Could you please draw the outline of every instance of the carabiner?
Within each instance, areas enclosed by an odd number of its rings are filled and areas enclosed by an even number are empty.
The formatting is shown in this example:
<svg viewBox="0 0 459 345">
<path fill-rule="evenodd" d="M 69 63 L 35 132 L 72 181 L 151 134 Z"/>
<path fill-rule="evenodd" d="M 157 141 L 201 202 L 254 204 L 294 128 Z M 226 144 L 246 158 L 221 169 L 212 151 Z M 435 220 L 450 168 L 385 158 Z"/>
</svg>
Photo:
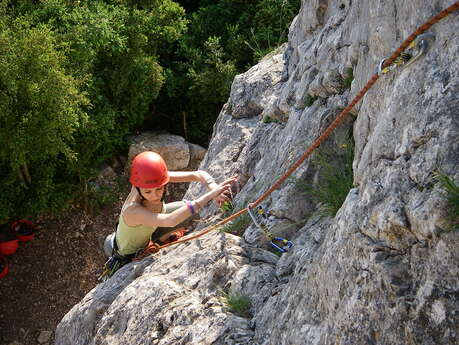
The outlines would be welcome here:
<svg viewBox="0 0 459 345">
<path fill-rule="evenodd" d="M 272 246 L 281 252 L 284 253 L 288 251 L 288 249 L 292 248 L 293 244 L 292 242 L 283 238 L 279 237 L 275 237 L 270 243 Z M 283 245 L 282 246 L 278 246 L 278 245 L 274 243 L 274 241 L 278 241 L 283 243 Z"/>
<path fill-rule="evenodd" d="M 429 42 L 433 42 L 435 39 L 435 35 L 431 33 L 424 33 L 426 34 L 419 35 L 414 42 L 414 46 L 418 47 L 418 51 L 404 66 L 405 69 L 417 60 L 423 55 L 426 53 L 429 47 Z"/>
<path fill-rule="evenodd" d="M 261 225 L 256 218 L 256 217 L 253 213 L 253 208 L 252 210 L 251 205 L 250 203 L 247 207 L 248 213 L 254 223 L 257 227 L 261 228 Z"/>
<path fill-rule="evenodd" d="M 386 58 L 382 59 L 379 64 L 376 73 L 377 75 L 385 74 L 398 67 L 406 68 L 416 61 L 422 56 L 426 53 L 429 47 L 429 43 L 432 43 L 435 39 L 435 35 L 431 33 L 425 33 L 420 35 L 411 43 L 406 51 L 402 52 L 398 58 L 389 66 L 383 68 Z M 411 53 L 411 51 L 417 49 L 416 53 Z"/>
<path fill-rule="evenodd" d="M 384 73 L 387 73 L 388 72 L 388 68 L 387 67 L 383 69 L 384 61 L 385 63 L 386 58 L 383 58 L 380 62 L 378 66 L 378 68 L 376 74 L 380 75 Z"/>
<path fill-rule="evenodd" d="M 270 245 L 279 251 L 283 253 L 287 252 L 294 244 L 290 241 L 280 237 L 274 237 L 272 233 L 268 229 L 267 225 L 259 222 L 254 213 L 253 209 L 249 203 L 247 209 L 249 215 L 254 223 L 267 237 L 270 242 Z M 258 214 L 266 220 L 268 218 L 266 213 L 261 206 L 258 206 L 256 210 L 257 210 Z M 274 242 L 280 242 L 279 245 Z"/>
</svg>

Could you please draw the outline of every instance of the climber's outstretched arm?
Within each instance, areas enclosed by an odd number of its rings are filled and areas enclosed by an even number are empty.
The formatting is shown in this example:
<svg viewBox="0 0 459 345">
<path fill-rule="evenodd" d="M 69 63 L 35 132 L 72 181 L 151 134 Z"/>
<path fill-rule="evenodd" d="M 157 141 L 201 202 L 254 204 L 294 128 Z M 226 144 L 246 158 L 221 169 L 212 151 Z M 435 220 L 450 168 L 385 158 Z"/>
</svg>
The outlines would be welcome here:
<svg viewBox="0 0 459 345">
<path fill-rule="evenodd" d="M 213 189 L 217 185 L 211 175 L 206 172 L 202 170 L 196 171 L 169 171 L 170 182 L 199 182 L 207 186 L 208 189 Z"/>
</svg>

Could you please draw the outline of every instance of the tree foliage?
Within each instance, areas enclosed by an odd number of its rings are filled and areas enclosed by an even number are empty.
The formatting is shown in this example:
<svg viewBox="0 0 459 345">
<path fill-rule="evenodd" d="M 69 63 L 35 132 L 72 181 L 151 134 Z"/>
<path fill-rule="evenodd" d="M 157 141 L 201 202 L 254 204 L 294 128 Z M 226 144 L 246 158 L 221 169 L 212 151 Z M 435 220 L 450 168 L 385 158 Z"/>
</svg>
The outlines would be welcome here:
<svg viewBox="0 0 459 345">
<path fill-rule="evenodd" d="M 84 127 L 89 118 L 82 108 L 89 104 L 86 94 L 80 90 L 81 86 L 80 81 L 67 72 L 64 66 L 67 60 L 64 48 L 60 46 L 55 33 L 45 25 L 33 26 L 25 20 L 10 20 L 6 17 L 2 17 L 0 39 L 0 157 L 2 184 L 0 219 L 6 218 L 20 209 L 33 209 L 42 212 L 52 206 L 54 191 L 60 189 L 52 181 L 58 172 L 54 167 L 58 161 L 75 161 L 77 153 L 73 148 L 74 138 L 80 127 Z"/>
<path fill-rule="evenodd" d="M 126 136 L 136 129 L 164 129 L 187 136 L 189 140 L 205 145 L 219 110 L 228 97 L 233 78 L 286 39 L 288 25 L 299 8 L 299 0 L 199 0 L 39 0 L 5 0 L 0 3 L 0 145 L 1 203 L 0 222 L 15 218 L 56 211 L 65 207 L 76 195 L 77 191 L 87 190 L 88 181 L 93 178 L 99 165 L 115 153 L 126 149 Z"/>
<path fill-rule="evenodd" d="M 99 164 L 124 145 L 123 137 L 141 124 L 164 81 L 163 72 L 158 60 L 158 55 L 163 46 L 177 40 L 186 28 L 184 10 L 177 4 L 168 0 L 140 1 L 81 1 L 45 0 L 38 3 L 33 1 L 16 1 L 2 7 L 0 39 L 0 128 L 0 158 L 2 174 L 2 201 L 1 220 L 61 209 L 70 200 L 78 185 L 86 184 Z"/>
<path fill-rule="evenodd" d="M 288 28 L 300 5 L 300 0 L 223 0 L 219 1 L 203 0 L 195 2 L 182 0 L 178 2 L 191 11 L 188 15 L 189 24 L 187 34 L 182 36 L 175 50 L 169 53 L 164 60 L 161 56 L 162 65 L 167 69 L 165 84 L 152 112 L 158 116 L 147 121 L 147 126 L 158 126 L 166 121 L 169 130 L 187 136 L 191 141 L 206 145 L 214 122 L 223 104 L 228 98 L 231 82 L 236 74 L 244 71 L 265 55 L 287 40 Z"/>
</svg>

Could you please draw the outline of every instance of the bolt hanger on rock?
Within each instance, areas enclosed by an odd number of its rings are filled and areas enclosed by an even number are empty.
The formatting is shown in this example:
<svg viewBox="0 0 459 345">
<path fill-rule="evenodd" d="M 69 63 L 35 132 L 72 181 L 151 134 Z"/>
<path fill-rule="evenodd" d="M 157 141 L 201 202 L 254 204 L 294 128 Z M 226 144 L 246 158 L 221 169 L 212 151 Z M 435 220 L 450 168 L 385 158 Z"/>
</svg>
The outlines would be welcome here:
<svg viewBox="0 0 459 345">
<path fill-rule="evenodd" d="M 435 35 L 432 33 L 425 33 L 420 35 L 412 42 L 410 44 L 406 50 L 401 53 L 394 61 L 390 66 L 383 67 L 387 59 L 387 58 L 382 59 L 380 62 L 376 73 L 379 75 L 386 74 L 399 67 L 406 68 L 415 62 L 421 57 L 426 54 L 428 50 L 433 44 L 435 40 Z"/>
</svg>

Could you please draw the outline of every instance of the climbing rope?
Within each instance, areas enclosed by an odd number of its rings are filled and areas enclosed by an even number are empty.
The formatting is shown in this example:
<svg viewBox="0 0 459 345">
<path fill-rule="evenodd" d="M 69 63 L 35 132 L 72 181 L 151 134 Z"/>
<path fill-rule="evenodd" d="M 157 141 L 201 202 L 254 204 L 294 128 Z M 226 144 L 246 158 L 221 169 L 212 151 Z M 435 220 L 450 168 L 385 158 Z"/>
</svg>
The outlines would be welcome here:
<svg viewBox="0 0 459 345">
<path fill-rule="evenodd" d="M 201 237 L 249 211 L 249 209 L 258 206 L 264 200 L 286 180 L 312 153 L 316 149 L 320 146 L 323 141 L 329 136 L 351 111 L 354 106 L 358 103 L 379 78 L 382 73 L 380 72 L 392 65 L 401 55 L 403 59 L 404 52 L 415 40 L 419 36 L 426 32 L 428 29 L 441 20 L 459 9 L 459 0 L 457 2 L 432 17 L 426 22 L 415 30 L 393 53 L 389 58 L 383 60 L 379 68 L 379 72 L 377 72 L 369 79 L 367 83 L 359 92 L 348 105 L 326 129 L 311 145 L 302 155 L 297 161 L 293 163 L 287 171 L 264 193 L 255 201 L 246 208 L 239 211 L 213 225 L 209 226 L 197 234 L 177 241 L 159 246 L 155 252 L 167 247 L 192 240 Z"/>
</svg>

